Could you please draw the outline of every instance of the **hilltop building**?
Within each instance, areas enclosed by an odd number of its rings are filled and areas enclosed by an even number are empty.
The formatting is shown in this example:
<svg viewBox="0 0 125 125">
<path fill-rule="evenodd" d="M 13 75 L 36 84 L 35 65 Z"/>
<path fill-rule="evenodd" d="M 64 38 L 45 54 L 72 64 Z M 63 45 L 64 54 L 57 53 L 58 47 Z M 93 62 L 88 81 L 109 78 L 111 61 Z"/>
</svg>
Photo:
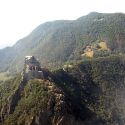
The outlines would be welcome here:
<svg viewBox="0 0 125 125">
<path fill-rule="evenodd" d="M 24 72 L 23 70 L 25 78 L 28 80 L 32 78 L 43 78 L 43 74 L 42 69 L 38 60 L 35 60 L 37 59 L 33 56 L 25 56 L 24 68 Z"/>
</svg>

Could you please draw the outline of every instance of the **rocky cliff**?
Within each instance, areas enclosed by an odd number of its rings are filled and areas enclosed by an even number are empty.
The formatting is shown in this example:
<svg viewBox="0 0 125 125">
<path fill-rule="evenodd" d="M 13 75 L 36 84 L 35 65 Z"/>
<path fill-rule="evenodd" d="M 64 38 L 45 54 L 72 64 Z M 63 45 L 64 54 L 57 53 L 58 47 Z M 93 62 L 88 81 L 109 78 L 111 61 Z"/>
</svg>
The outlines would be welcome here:
<svg viewBox="0 0 125 125">
<path fill-rule="evenodd" d="M 21 72 L 21 77 L 19 85 L 7 99 L 7 101 L 5 105 L 4 104 L 1 110 L 1 122 L 5 121 L 3 120 L 5 119 L 12 113 L 14 112 L 16 105 L 17 107 L 18 102 L 21 98 L 21 94 L 23 90 L 24 92 L 24 89 L 28 81 L 32 79 L 43 79 L 44 75 L 43 77 L 43 72 L 39 62 L 38 62 L 34 56 L 26 56 L 25 59 L 24 64 L 24 68 L 22 74 Z"/>
<path fill-rule="evenodd" d="M 125 84 L 125 64 L 124 55 L 118 56 L 120 55 L 115 55 L 111 57 L 100 58 L 81 62 L 72 66 L 72 68 L 68 67 L 65 71 L 63 68 L 55 70 L 51 72 L 47 70 L 42 70 L 45 77 L 39 78 L 32 78 L 27 81 L 22 81 L 20 76 L 15 78 L 10 81 L 7 81 L 3 84 L 6 86 L 3 93 L 5 97 L 0 101 L 2 102 L 1 111 L 1 124 L 6 125 L 124 125 L 125 121 L 125 108 L 124 110 L 125 105 L 124 100 Z"/>
</svg>

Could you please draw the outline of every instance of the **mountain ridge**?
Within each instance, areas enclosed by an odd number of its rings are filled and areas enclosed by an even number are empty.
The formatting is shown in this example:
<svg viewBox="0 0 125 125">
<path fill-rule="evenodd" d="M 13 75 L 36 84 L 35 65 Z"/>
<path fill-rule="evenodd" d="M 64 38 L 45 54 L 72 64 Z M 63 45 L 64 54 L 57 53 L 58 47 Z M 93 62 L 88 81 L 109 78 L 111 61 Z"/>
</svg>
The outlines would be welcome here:
<svg viewBox="0 0 125 125">
<path fill-rule="evenodd" d="M 47 70 L 46 76 L 39 78 L 32 78 L 27 81 L 22 80 L 23 77 L 20 74 L 14 78 L 10 80 L 4 82 L 1 86 L 0 92 L 4 95 L 0 100 L 0 107 L 1 113 L 0 118 L 0 122 L 3 125 L 11 125 L 9 124 L 18 125 L 42 125 L 40 124 L 49 125 L 85 125 L 83 124 L 90 125 L 123 125 L 125 120 L 124 113 L 125 113 L 124 104 L 125 106 L 124 99 L 124 95 L 125 85 L 124 81 L 125 73 L 125 55 L 113 55 L 115 56 L 104 57 L 96 59 L 92 59 L 85 61 L 80 62 L 72 66 L 72 68 L 66 68 L 65 70 L 61 68 L 51 72 Z"/>
<path fill-rule="evenodd" d="M 90 44 L 95 43 L 99 40 L 105 41 L 114 54 L 114 52 L 123 53 L 125 52 L 124 46 L 125 34 L 124 36 L 125 30 L 124 32 L 125 22 L 125 15 L 121 13 L 112 14 L 94 13 L 90 13 L 90 14 L 77 19 L 78 20 L 68 21 L 62 21 L 64 20 L 48 22 L 40 25 L 27 36 L 24 38 L 20 40 L 12 47 L 7 48 L 0 50 L 0 58 L 2 59 L 0 62 L 0 72 L 5 71 L 13 72 L 17 72 L 16 66 L 18 69 L 18 71 L 21 71 L 23 66 L 22 61 L 26 54 L 27 55 L 33 55 L 37 57 L 42 65 L 47 67 L 51 69 L 52 67 L 59 66 L 65 64 L 65 62 L 72 60 L 83 60 L 82 56 L 80 55 L 84 52 L 84 48 L 88 45 L 92 45 Z"/>
<path fill-rule="evenodd" d="M 124 125 L 125 121 L 125 14 L 120 13 L 112 14 L 95 13 L 95 12 L 73 21 L 57 21 L 44 23 L 39 26 L 26 37 L 20 40 L 12 47 L 10 47 L 0 50 L 0 72 L 2 75 L 7 74 L 8 80 L 6 79 L 0 82 L 0 124 L 3 125 L 65 125 Z M 13 77 L 8 76 L 10 72 Z"/>
</svg>

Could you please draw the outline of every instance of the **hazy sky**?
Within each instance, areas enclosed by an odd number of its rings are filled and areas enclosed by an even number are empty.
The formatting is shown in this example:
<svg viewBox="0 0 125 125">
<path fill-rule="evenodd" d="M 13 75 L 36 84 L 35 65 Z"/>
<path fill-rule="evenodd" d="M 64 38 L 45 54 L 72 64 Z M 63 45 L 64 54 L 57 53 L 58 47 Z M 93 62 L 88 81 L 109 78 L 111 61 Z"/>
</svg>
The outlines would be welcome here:
<svg viewBox="0 0 125 125">
<path fill-rule="evenodd" d="M 125 13 L 125 4 L 124 0 L 0 0 L 0 48 L 2 48 L 9 45 L 12 45 L 18 40 L 29 34 L 36 26 L 47 21 L 57 20 L 64 19 L 75 19 L 79 17 L 87 14 L 93 11 L 109 13 L 116 12 L 121 12 Z"/>
</svg>

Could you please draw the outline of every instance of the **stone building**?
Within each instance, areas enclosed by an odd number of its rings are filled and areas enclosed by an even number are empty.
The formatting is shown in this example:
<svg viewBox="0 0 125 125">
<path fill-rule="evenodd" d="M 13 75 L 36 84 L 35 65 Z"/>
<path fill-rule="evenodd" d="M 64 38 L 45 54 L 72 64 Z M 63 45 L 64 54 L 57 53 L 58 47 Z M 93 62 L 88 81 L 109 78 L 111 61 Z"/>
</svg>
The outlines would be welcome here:
<svg viewBox="0 0 125 125">
<path fill-rule="evenodd" d="M 24 70 L 25 77 L 28 79 L 35 78 L 43 78 L 43 74 L 39 61 L 37 60 L 36 59 L 34 56 L 25 56 Z"/>
</svg>

